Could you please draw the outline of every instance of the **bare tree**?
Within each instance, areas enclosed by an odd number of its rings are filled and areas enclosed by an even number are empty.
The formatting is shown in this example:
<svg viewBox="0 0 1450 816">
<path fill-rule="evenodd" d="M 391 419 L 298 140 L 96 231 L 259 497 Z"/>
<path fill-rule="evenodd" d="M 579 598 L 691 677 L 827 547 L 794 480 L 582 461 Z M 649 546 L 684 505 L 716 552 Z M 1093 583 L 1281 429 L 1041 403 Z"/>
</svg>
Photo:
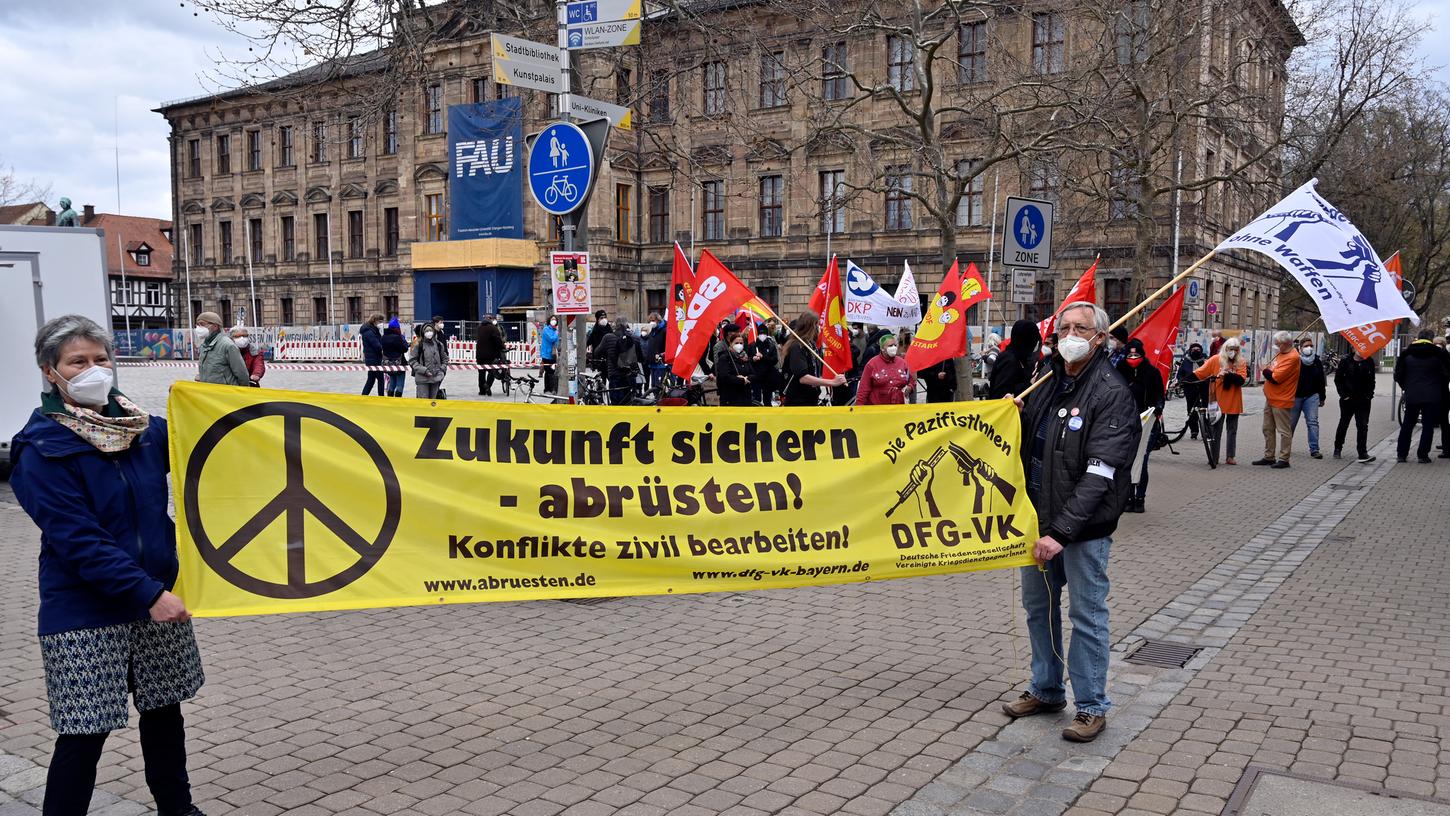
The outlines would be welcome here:
<svg viewBox="0 0 1450 816">
<path fill-rule="evenodd" d="M 48 199 L 51 194 L 51 186 L 47 184 L 43 185 L 35 180 L 27 180 L 17 177 L 13 167 L 0 163 L 0 206 L 15 204 L 37 202 L 43 202 Z"/>
</svg>

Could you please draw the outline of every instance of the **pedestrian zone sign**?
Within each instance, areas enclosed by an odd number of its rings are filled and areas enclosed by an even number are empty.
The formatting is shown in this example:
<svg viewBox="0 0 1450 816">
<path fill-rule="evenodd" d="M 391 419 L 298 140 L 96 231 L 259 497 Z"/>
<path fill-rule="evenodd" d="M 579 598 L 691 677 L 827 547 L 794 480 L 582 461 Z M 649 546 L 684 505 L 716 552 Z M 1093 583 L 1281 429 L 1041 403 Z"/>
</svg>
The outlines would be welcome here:
<svg viewBox="0 0 1450 816">
<path fill-rule="evenodd" d="M 545 128 L 534 141 L 530 149 L 528 168 L 530 190 L 539 205 L 549 213 L 560 216 L 566 215 L 581 206 L 589 189 L 595 164 L 590 144 L 583 130 L 573 123 L 556 122 Z"/>
<path fill-rule="evenodd" d="M 1005 226 L 1003 232 L 1003 261 L 1005 266 L 1038 269 L 1048 269 L 1051 265 L 1051 242 L 1054 217 L 1054 202 L 1009 196 L 1007 200 Z"/>
</svg>

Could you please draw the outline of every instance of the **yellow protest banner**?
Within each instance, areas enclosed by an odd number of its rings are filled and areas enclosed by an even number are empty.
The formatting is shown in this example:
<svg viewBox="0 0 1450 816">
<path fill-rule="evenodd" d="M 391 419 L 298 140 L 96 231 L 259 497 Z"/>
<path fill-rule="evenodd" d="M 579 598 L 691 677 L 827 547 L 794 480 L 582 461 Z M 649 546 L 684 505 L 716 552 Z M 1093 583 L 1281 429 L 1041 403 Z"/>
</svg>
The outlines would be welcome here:
<svg viewBox="0 0 1450 816">
<path fill-rule="evenodd" d="M 1038 523 L 1024 488 L 1018 411 L 1007 401 L 833 409 L 661 408 L 491 404 L 303 393 L 179 382 L 169 394 L 169 428 L 181 568 L 177 592 L 199 617 L 428 604 L 744 590 L 877 580 L 1030 564 Z"/>
</svg>

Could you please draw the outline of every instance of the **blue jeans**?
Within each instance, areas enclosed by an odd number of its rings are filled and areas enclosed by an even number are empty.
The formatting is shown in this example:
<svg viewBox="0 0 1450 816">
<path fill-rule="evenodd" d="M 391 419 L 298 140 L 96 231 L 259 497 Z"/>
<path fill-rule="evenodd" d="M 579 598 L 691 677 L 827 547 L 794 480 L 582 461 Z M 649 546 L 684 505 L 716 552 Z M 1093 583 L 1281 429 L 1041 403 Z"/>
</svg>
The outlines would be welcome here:
<svg viewBox="0 0 1450 816">
<path fill-rule="evenodd" d="M 1319 435 L 1320 430 L 1319 419 L 1319 411 L 1320 405 L 1319 396 L 1316 394 L 1300 398 L 1295 398 L 1291 411 L 1291 433 L 1296 430 L 1300 415 L 1304 416 L 1308 431 L 1308 439 L 1310 453 L 1320 452 Z"/>
<path fill-rule="evenodd" d="M 1032 679 L 1028 691 L 1040 701 L 1056 704 L 1066 699 L 1063 677 L 1063 663 L 1057 656 L 1063 653 L 1060 602 L 1063 587 L 1067 586 L 1073 634 L 1066 667 L 1071 680 L 1076 710 L 1081 713 L 1104 716 L 1112 703 L 1107 696 L 1106 684 L 1110 648 L 1107 599 L 1109 588 L 1107 567 L 1112 538 L 1104 537 L 1065 545 L 1062 553 L 1047 563 L 1045 574 L 1035 566 L 1021 568 L 1022 599 L 1032 651 Z"/>
<path fill-rule="evenodd" d="M 388 386 L 387 395 L 395 397 L 401 397 L 403 392 L 406 376 L 406 371 L 388 372 Z"/>
</svg>

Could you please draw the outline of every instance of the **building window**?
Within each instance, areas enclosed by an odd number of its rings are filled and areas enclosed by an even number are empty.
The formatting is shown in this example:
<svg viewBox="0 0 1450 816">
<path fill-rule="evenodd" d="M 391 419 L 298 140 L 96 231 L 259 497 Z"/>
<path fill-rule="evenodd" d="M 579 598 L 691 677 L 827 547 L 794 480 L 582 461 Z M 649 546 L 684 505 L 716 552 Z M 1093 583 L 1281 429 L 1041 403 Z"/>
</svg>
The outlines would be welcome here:
<svg viewBox="0 0 1450 816">
<path fill-rule="evenodd" d="M 1053 314 L 1056 306 L 1055 299 L 1055 282 L 1050 280 L 1037 280 L 1034 285 L 1034 303 L 1024 305 L 1024 319 L 1036 322 L 1040 322 Z"/>
<path fill-rule="evenodd" d="M 445 215 L 443 207 L 443 194 L 426 194 L 425 199 L 425 240 L 432 241 L 444 240 L 446 233 Z"/>
<path fill-rule="evenodd" d="M 710 180 L 702 183 L 703 197 L 703 212 L 702 231 L 704 240 L 719 240 L 724 238 L 725 228 L 725 209 L 724 184 L 723 180 Z"/>
<path fill-rule="evenodd" d="M 1114 157 L 1113 164 L 1109 171 L 1109 218 L 1116 220 L 1132 218 L 1138 214 L 1138 202 L 1134 193 L 1135 183 L 1132 166 Z"/>
<path fill-rule="evenodd" d="M 282 297 L 280 300 L 280 323 L 285 326 L 292 325 L 295 321 L 294 301 L 292 297 Z"/>
<path fill-rule="evenodd" d="M 390 257 L 398 255 L 400 233 L 399 226 L 399 212 L 397 207 L 384 208 L 384 255 Z"/>
<path fill-rule="evenodd" d="M 632 238 L 632 222 L 631 213 L 632 185 L 617 184 L 615 200 L 615 241 L 623 243 L 630 242 Z"/>
<path fill-rule="evenodd" d="M 783 177 L 779 175 L 769 175 L 760 178 L 759 211 L 759 233 L 761 237 L 780 237 L 783 233 Z"/>
<path fill-rule="evenodd" d="M 354 258 L 361 258 L 363 254 L 364 239 L 363 214 L 362 210 L 350 210 L 348 214 L 348 235 L 349 257 Z"/>
<path fill-rule="evenodd" d="M 1144 0 L 1135 0 L 1125 8 L 1115 13 L 1114 18 L 1117 64 L 1122 65 L 1140 64 L 1146 61 L 1148 53 L 1148 6 Z"/>
<path fill-rule="evenodd" d="M 885 176 L 885 206 L 886 220 L 885 229 L 890 230 L 912 230 L 912 200 L 910 196 L 913 185 L 910 165 L 887 166 Z"/>
<path fill-rule="evenodd" d="M 390 318 L 395 318 L 399 317 L 398 305 L 399 299 L 397 295 L 385 295 L 383 298 L 383 313 Z"/>
<path fill-rule="evenodd" d="M 963 183 L 963 195 L 957 206 L 956 225 L 960 227 L 979 226 L 983 225 L 984 183 L 984 173 L 966 179 Z M 958 175 L 965 175 L 978 160 L 965 160 L 957 163 Z"/>
<path fill-rule="evenodd" d="M 249 257 L 253 263 L 261 263 L 263 255 L 262 220 L 259 218 L 248 219 Z"/>
<path fill-rule="evenodd" d="M 471 80 L 472 98 L 473 103 L 480 104 L 488 101 L 487 94 L 487 82 L 486 78 L 480 77 Z"/>
<path fill-rule="evenodd" d="M 550 215 L 547 216 L 548 230 L 548 242 L 557 245 L 562 243 L 562 217 Z"/>
<path fill-rule="evenodd" d="M 247 147 L 247 169 L 250 171 L 262 170 L 262 148 L 261 131 L 257 130 L 246 131 Z"/>
<path fill-rule="evenodd" d="M 363 125 L 360 117 L 350 117 L 349 122 L 348 159 L 359 159 L 364 157 L 363 138 Z"/>
<path fill-rule="evenodd" d="M 1035 71 L 1041 74 L 1055 73 L 1063 70 L 1065 66 L 1065 39 L 1063 14 L 1057 12 L 1045 12 L 1033 14 L 1033 66 Z"/>
<path fill-rule="evenodd" d="M 134 253 L 133 258 L 137 266 L 151 266 L 151 256 L 149 250 L 139 250 Z"/>
<path fill-rule="evenodd" d="M 499 83 L 495 83 L 494 88 L 494 98 L 497 100 L 501 100 L 509 98 L 513 95 L 509 86 Z"/>
<path fill-rule="evenodd" d="M 226 220 L 218 222 L 218 232 L 220 251 L 218 262 L 224 264 L 229 264 L 232 260 L 232 235 L 231 222 Z"/>
<path fill-rule="evenodd" d="M 648 104 L 650 121 L 660 123 L 670 121 L 670 85 L 669 72 L 665 70 L 656 70 L 651 73 L 650 88 L 650 95 Z"/>
<path fill-rule="evenodd" d="M 192 178 L 196 178 L 202 176 L 201 164 L 200 143 L 200 139 L 192 139 L 188 141 L 188 164 L 187 177 Z"/>
<path fill-rule="evenodd" d="M 398 115 L 396 110 L 387 110 L 384 115 L 384 138 L 383 153 L 387 155 L 395 155 L 398 151 Z"/>
<path fill-rule="evenodd" d="M 316 213 L 313 217 L 314 221 L 313 226 L 315 246 L 315 255 L 313 260 L 327 260 L 330 256 L 330 242 L 328 213 Z"/>
<path fill-rule="evenodd" d="M 162 283 L 155 281 L 147 281 L 145 287 L 144 300 L 144 304 L 148 306 L 163 306 L 166 300 L 166 293 Z"/>
<path fill-rule="evenodd" d="M 758 297 L 773 309 L 778 309 L 779 302 L 779 287 L 775 285 L 758 285 L 754 287 L 754 291 Z"/>
<path fill-rule="evenodd" d="M 1106 279 L 1104 283 L 1104 307 L 1110 317 L 1115 319 L 1127 312 L 1129 305 L 1129 294 L 1130 282 L 1125 279 Z"/>
<path fill-rule="evenodd" d="M 203 263 L 204 254 L 203 251 L 203 228 L 201 224 L 190 224 L 189 248 L 191 257 L 191 263 L 194 265 L 199 265 Z"/>
<path fill-rule="evenodd" d="M 321 121 L 312 123 L 312 152 L 311 156 L 314 163 L 325 163 L 327 160 L 327 152 L 326 148 L 327 140 L 327 124 Z"/>
<path fill-rule="evenodd" d="M 323 296 L 313 296 L 314 314 L 314 324 L 325 324 L 329 322 L 329 318 L 328 299 Z"/>
<path fill-rule="evenodd" d="M 279 167 L 290 167 L 295 166 L 294 149 L 294 130 L 292 126 L 279 126 L 278 131 L 279 153 Z"/>
<path fill-rule="evenodd" d="M 295 237 L 295 222 L 293 216 L 283 216 L 280 220 L 280 237 L 282 257 L 283 261 L 292 261 L 296 260 Z"/>
<path fill-rule="evenodd" d="M 963 83 L 982 83 L 988 80 L 986 48 L 987 44 L 987 23 L 983 21 L 965 23 L 959 26 L 959 41 L 958 45 L 959 81 Z"/>
<path fill-rule="evenodd" d="M 842 41 L 826 45 L 823 49 L 823 98 L 828 101 L 848 99 L 851 95 L 848 76 L 847 43 Z"/>
<path fill-rule="evenodd" d="M 221 320 L 224 331 L 228 329 L 234 325 L 232 307 L 230 299 L 222 298 L 219 303 Z"/>
<path fill-rule="evenodd" d="M 646 311 L 650 314 L 655 314 L 666 315 L 669 311 L 667 303 L 667 289 L 646 289 Z"/>
<path fill-rule="evenodd" d="M 820 172 L 820 199 L 823 217 L 822 232 L 829 234 L 837 234 L 845 231 L 845 216 L 844 197 L 845 193 L 844 170 L 830 170 Z"/>
<path fill-rule="evenodd" d="M 1029 197 L 1057 202 L 1060 188 L 1060 177 L 1058 167 L 1054 161 L 1046 160 L 1040 160 L 1033 163 L 1029 171 Z M 1054 221 L 1057 221 L 1056 208 L 1054 208 Z"/>
<path fill-rule="evenodd" d="M 443 118 L 443 96 L 442 85 L 437 83 L 427 86 L 425 97 L 427 108 L 425 134 L 440 134 L 444 131 Z"/>
<path fill-rule="evenodd" d="M 194 299 L 190 301 L 190 316 L 193 321 L 196 315 L 199 315 L 201 312 L 205 311 L 203 301 L 199 299 Z"/>
<path fill-rule="evenodd" d="M 666 243 L 670 241 L 669 189 L 666 187 L 649 187 L 648 195 L 649 207 L 649 239 L 651 243 Z"/>
<path fill-rule="evenodd" d="M 220 175 L 227 175 L 231 173 L 230 150 L 230 135 L 223 134 L 217 136 L 217 152 L 216 159 L 217 173 Z"/>
<path fill-rule="evenodd" d="M 628 106 L 632 98 L 633 91 L 632 86 L 632 73 L 629 68 L 620 66 L 615 71 L 615 96 L 617 104 Z"/>
<path fill-rule="evenodd" d="M 363 318 L 362 311 L 362 297 L 358 296 L 350 296 L 346 298 L 346 308 L 347 312 L 346 321 L 354 324 L 361 323 Z"/>
<path fill-rule="evenodd" d="M 727 71 L 725 61 L 707 61 L 703 66 L 703 109 L 705 114 L 721 114 L 725 112 L 726 98 Z"/>
<path fill-rule="evenodd" d="M 784 64 L 784 51 L 765 52 L 761 55 L 760 74 L 760 107 L 765 108 L 780 107 L 788 104 L 786 93 L 786 70 Z"/>
<path fill-rule="evenodd" d="M 888 82 L 896 91 L 905 92 L 916 90 L 915 62 L 915 45 L 911 38 L 895 35 L 887 35 Z"/>
</svg>

